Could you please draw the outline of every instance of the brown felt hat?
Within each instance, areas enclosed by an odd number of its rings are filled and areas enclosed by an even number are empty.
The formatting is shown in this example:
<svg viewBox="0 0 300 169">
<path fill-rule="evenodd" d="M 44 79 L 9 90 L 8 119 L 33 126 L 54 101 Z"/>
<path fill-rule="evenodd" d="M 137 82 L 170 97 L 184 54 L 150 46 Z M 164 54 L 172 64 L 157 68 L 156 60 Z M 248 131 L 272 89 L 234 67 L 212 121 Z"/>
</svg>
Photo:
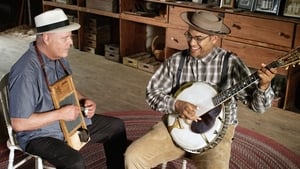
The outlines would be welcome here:
<svg viewBox="0 0 300 169">
<path fill-rule="evenodd" d="M 196 30 L 207 34 L 228 34 L 231 32 L 229 28 L 223 23 L 223 18 L 220 17 L 210 12 L 206 11 L 199 10 L 194 12 L 189 11 L 181 13 L 181 18 L 190 26 Z"/>
</svg>

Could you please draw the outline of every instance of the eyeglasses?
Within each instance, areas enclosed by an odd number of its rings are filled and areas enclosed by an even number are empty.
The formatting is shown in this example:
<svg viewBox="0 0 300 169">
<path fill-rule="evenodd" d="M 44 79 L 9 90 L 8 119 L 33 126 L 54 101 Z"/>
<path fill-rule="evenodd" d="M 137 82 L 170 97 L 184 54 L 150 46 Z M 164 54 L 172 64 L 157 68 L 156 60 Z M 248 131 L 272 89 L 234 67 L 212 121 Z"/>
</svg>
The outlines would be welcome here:
<svg viewBox="0 0 300 169">
<path fill-rule="evenodd" d="M 209 35 L 207 36 L 192 36 L 189 32 L 185 32 L 184 34 L 188 42 L 190 42 L 193 38 L 198 44 L 202 42 L 200 41 L 202 41 L 209 37 Z"/>
</svg>

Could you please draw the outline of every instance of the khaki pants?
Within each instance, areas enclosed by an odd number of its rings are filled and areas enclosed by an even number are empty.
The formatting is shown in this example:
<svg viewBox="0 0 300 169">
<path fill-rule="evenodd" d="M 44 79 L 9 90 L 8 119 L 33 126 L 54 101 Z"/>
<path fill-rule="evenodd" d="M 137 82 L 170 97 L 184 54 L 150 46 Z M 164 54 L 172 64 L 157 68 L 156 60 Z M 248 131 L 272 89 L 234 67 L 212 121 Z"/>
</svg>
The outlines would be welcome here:
<svg viewBox="0 0 300 169">
<path fill-rule="evenodd" d="M 174 160 L 179 158 L 185 155 L 185 151 L 175 145 L 164 123 L 163 122 L 159 122 L 147 133 L 143 136 L 132 143 L 127 149 L 125 153 L 125 167 L 128 169 L 149 169 L 154 167 L 162 163 Z M 229 169 L 229 163 L 231 148 L 232 139 L 234 134 L 235 127 L 232 125 L 230 125 L 227 130 L 226 134 L 221 142 L 214 148 L 204 152 L 200 154 L 191 154 L 191 158 L 199 169 Z"/>
</svg>

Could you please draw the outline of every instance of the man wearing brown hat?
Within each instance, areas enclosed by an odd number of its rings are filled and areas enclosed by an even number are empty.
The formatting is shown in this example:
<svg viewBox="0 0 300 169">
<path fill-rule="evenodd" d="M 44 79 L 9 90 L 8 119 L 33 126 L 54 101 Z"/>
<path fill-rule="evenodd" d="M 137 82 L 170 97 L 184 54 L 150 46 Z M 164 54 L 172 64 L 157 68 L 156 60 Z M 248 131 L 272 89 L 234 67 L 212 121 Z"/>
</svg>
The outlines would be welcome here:
<svg viewBox="0 0 300 169">
<path fill-rule="evenodd" d="M 247 66 L 236 55 L 216 46 L 220 37 L 230 33 L 230 29 L 223 23 L 223 18 L 206 11 L 199 11 L 195 12 L 185 12 L 181 14 L 182 19 L 187 23 L 189 27 L 185 34 L 189 47 L 189 49 L 176 53 L 169 57 L 164 62 L 153 75 L 148 84 L 146 90 L 146 100 L 152 109 L 166 114 L 166 119 L 158 123 L 145 135 L 134 142 L 127 149 L 125 155 L 125 167 L 129 169 L 149 169 L 163 163 L 177 159 L 185 155 L 191 158 L 198 169 L 228 169 L 231 149 L 231 145 L 237 120 L 237 100 L 240 100 L 248 104 L 251 109 L 259 113 L 265 112 L 271 105 L 274 94 L 270 84 L 275 75 L 278 70 L 272 68 L 268 70 L 263 63 L 260 70 L 257 71 L 257 81 L 254 81 L 251 86 L 243 89 L 222 102 L 221 106 L 211 107 L 212 103 L 217 103 L 224 98 L 205 99 L 209 95 L 215 96 L 214 92 L 219 92 L 232 87 L 233 85 L 250 76 L 250 72 Z M 202 141 L 204 145 L 198 145 Z"/>
<path fill-rule="evenodd" d="M 70 48 L 73 44 L 71 31 L 78 30 L 81 26 L 76 23 L 70 23 L 64 12 L 60 9 L 53 9 L 45 12 L 35 17 L 35 23 L 37 31 L 36 41 L 30 43 L 29 48 L 12 67 L 9 74 L 9 102 L 10 116 L 17 140 L 23 150 L 31 154 L 37 155 L 51 163 L 57 168 L 62 169 L 85 169 L 85 163 L 81 154 L 66 143 L 59 121 L 75 121 L 81 112 L 79 105 L 65 105 L 58 109 L 54 109 L 54 102 L 51 97 L 48 87 L 72 73 L 70 65 L 66 58 Z M 86 145 L 98 142 L 104 143 L 104 147 L 107 161 L 107 168 L 112 169 L 120 169 L 124 168 L 124 161 L 123 154 L 125 151 L 127 143 L 125 127 L 124 123 L 121 119 L 95 114 L 96 108 L 96 103 L 76 90 L 78 99 L 86 109 L 84 120 L 90 135 L 90 140 Z"/>
</svg>

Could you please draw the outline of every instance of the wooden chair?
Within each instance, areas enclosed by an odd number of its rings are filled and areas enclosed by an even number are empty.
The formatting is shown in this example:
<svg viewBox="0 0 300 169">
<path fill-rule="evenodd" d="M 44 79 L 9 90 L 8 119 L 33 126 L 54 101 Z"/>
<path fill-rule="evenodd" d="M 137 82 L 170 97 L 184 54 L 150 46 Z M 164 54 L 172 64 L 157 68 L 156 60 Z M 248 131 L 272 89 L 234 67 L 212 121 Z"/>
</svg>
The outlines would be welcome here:
<svg viewBox="0 0 300 169">
<path fill-rule="evenodd" d="M 7 129 L 8 135 L 7 146 L 10 151 L 9 156 L 8 169 L 15 169 L 21 166 L 28 161 L 33 158 L 35 159 L 35 168 L 37 169 L 41 169 L 45 168 L 50 169 L 54 169 L 56 168 L 45 166 L 43 165 L 43 161 L 41 157 L 24 152 L 25 153 L 28 155 L 22 160 L 14 164 L 15 154 L 15 150 L 19 151 L 23 151 L 18 144 L 15 138 L 15 134 L 12 128 L 10 119 L 9 115 L 8 98 L 8 91 L 7 87 L 8 79 L 8 73 L 1 78 L 0 83 L 0 99 L 2 110 L 2 118 L 4 118 Z"/>
</svg>

